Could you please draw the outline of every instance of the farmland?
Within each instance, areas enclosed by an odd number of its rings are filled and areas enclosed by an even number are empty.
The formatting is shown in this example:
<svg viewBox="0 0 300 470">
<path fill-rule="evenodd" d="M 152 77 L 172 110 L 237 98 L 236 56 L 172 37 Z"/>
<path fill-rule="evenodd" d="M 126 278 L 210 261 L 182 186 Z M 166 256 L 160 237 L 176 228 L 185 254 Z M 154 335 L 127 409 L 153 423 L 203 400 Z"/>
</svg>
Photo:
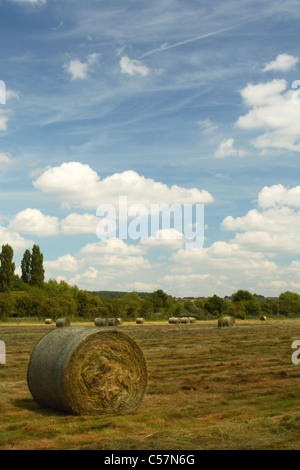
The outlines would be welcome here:
<svg viewBox="0 0 300 470">
<path fill-rule="evenodd" d="M 148 387 L 141 407 L 135 413 L 94 417 L 88 416 L 74 416 L 40 407 L 32 398 L 27 386 L 26 375 L 31 352 L 38 341 L 56 326 L 35 323 L 17 324 L 6 323 L 0 324 L 0 339 L 5 341 L 7 350 L 7 364 L 0 367 L 0 449 L 34 449 L 159 450 L 240 449 L 300 449 L 300 366 L 294 365 L 291 360 L 293 340 L 300 340 L 300 319 L 270 320 L 264 322 L 257 320 L 238 320 L 235 327 L 218 329 L 216 321 L 198 322 L 194 324 L 169 325 L 163 322 L 140 325 L 126 323 L 119 329 L 134 339 L 143 350 L 148 366 Z M 94 328 L 92 322 L 84 324 Z"/>
</svg>

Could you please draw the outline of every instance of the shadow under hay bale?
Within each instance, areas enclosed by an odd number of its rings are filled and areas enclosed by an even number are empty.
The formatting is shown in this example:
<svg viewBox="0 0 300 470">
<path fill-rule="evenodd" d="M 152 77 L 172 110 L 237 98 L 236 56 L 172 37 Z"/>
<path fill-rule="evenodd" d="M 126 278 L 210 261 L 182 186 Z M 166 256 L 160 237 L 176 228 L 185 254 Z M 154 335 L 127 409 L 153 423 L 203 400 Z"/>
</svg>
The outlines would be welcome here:
<svg viewBox="0 0 300 470">
<path fill-rule="evenodd" d="M 27 373 L 27 381 L 29 389 L 35 401 L 41 406 L 78 415 L 96 415 L 134 411 L 141 405 L 147 387 L 147 369 L 145 359 L 142 351 L 135 341 L 120 331 L 109 329 L 96 330 L 89 327 L 72 326 L 68 328 L 57 329 L 46 335 L 36 346 L 31 356 Z"/>
<path fill-rule="evenodd" d="M 96 318 L 94 321 L 94 325 L 98 327 L 106 327 L 108 324 L 108 319 L 106 318 Z"/>
<path fill-rule="evenodd" d="M 70 320 L 67 318 L 61 318 L 57 319 L 56 323 L 56 327 L 60 328 L 62 327 L 66 327 L 70 326 Z"/>
<path fill-rule="evenodd" d="M 45 319 L 45 324 L 50 325 L 48 324 L 52 324 L 52 319 Z"/>
<path fill-rule="evenodd" d="M 218 319 L 218 327 L 231 327 L 235 325 L 235 318 L 232 316 L 225 316 Z"/>
<path fill-rule="evenodd" d="M 170 317 L 168 321 L 170 325 L 171 324 L 179 324 L 180 322 L 180 318 L 176 317 Z"/>
<path fill-rule="evenodd" d="M 108 321 L 108 326 L 121 326 L 123 324 L 123 320 L 120 318 L 109 318 Z"/>
<path fill-rule="evenodd" d="M 144 324 L 145 322 L 144 318 L 140 317 L 136 319 L 136 324 Z"/>
</svg>

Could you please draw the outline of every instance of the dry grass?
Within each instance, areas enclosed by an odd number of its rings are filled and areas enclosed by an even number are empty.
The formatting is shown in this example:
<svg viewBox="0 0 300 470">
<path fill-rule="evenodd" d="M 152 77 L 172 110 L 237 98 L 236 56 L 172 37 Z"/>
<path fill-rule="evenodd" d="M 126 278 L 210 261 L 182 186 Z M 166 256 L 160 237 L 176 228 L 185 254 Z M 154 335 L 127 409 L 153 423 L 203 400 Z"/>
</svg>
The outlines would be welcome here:
<svg viewBox="0 0 300 470">
<path fill-rule="evenodd" d="M 36 343 L 55 326 L 26 326 L 0 325 L 0 339 L 6 341 L 7 353 L 7 366 L 0 366 L 0 449 L 106 449 L 111 450 L 140 449 L 163 450 L 232 449 L 300 449 L 300 366 L 293 365 L 291 361 L 293 340 L 300 339 L 300 320 L 268 320 L 268 322 L 254 321 L 237 321 L 235 328 L 217 328 L 217 322 L 202 322 L 178 326 L 165 323 L 140 325 L 125 324 L 120 328 L 135 340 L 142 348 L 148 365 L 148 387 L 142 406 L 136 412 L 96 417 L 74 416 L 41 408 L 32 398 L 26 384 L 27 369 L 31 352 Z"/>
</svg>

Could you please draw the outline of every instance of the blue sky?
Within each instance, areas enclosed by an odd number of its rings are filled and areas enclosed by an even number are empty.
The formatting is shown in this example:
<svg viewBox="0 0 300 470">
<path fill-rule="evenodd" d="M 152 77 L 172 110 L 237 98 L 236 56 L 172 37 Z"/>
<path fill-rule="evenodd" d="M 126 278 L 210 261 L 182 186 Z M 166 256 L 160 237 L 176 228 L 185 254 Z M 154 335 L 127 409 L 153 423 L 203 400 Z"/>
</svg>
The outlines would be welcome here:
<svg viewBox="0 0 300 470">
<path fill-rule="evenodd" d="M 229 295 L 241 287 L 266 296 L 275 296 L 286 290 L 300 293 L 300 188 L 299 184 L 300 106 L 295 81 L 300 80 L 299 35 L 300 12 L 296 1 L 239 1 L 166 0 L 152 1 L 0 0 L 0 79 L 6 83 L 6 104 L 0 105 L 0 226 L 1 242 L 13 245 L 17 267 L 26 248 L 38 242 L 44 255 L 47 279 L 57 278 L 90 290 L 124 290 L 151 291 L 160 287 L 172 295 L 187 296 Z M 130 202 L 148 205 L 152 203 L 203 203 L 205 207 L 205 243 L 201 250 L 185 251 L 183 241 L 172 238 L 168 240 L 99 240 L 96 234 L 98 205 L 107 202 L 116 204 L 117 196 L 127 195 Z"/>
</svg>

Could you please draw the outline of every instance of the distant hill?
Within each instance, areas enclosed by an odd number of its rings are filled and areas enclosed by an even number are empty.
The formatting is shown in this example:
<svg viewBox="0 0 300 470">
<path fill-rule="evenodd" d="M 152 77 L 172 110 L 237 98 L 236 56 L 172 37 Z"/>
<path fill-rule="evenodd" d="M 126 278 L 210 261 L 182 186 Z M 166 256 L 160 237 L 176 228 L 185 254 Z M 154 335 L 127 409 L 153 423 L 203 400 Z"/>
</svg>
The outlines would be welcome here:
<svg viewBox="0 0 300 470">
<path fill-rule="evenodd" d="M 128 294 L 132 293 L 132 292 L 112 291 L 89 291 L 87 292 L 93 295 L 97 295 L 101 300 L 117 298 L 121 298 Z M 142 300 L 143 299 L 150 294 L 149 293 L 143 292 L 136 292 Z"/>
</svg>

